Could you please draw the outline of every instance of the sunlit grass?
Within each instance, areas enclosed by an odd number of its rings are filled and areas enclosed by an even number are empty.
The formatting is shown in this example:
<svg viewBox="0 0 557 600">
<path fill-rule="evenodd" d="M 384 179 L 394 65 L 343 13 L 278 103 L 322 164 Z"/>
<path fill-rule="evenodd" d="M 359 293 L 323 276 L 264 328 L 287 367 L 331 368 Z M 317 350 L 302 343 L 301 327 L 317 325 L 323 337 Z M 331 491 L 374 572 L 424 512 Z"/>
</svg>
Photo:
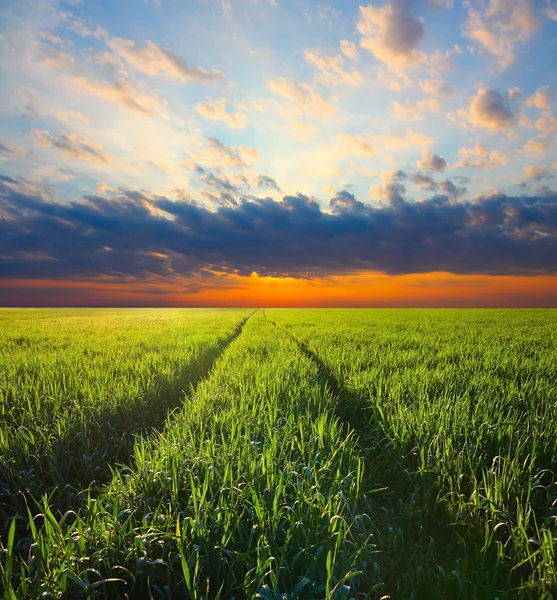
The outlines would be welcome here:
<svg viewBox="0 0 557 600">
<path fill-rule="evenodd" d="M 7 598 L 37 597 L 41 594 L 143 598 L 516 598 L 552 598 L 556 591 L 557 337 L 557 314 L 553 311 L 371 311 L 259 310 L 239 329 L 251 311 L 183 311 L 82 313 L 28 313 L 28 320 L 3 311 L 1 352 L 4 434 L 2 479 L 24 491 L 26 502 L 4 502 L 1 572 Z M 103 479 L 107 484 L 79 494 L 60 493 L 60 486 L 70 485 L 75 492 Z M 29 429 L 38 441 L 40 461 L 30 454 Z M 18 338 L 32 340 L 25 351 Z M 10 490 L 4 499 L 22 496 Z M 27 464 L 38 471 L 26 475 Z"/>
<path fill-rule="evenodd" d="M 79 491 L 93 482 L 107 480 L 115 463 L 127 460 L 132 453 L 135 434 L 163 426 L 168 412 L 178 407 L 195 382 L 204 375 L 226 340 L 232 336 L 242 317 L 246 317 L 250 311 L 114 310 L 95 311 L 91 310 L 0 310 L 0 475 L 2 482 L 0 493 L 0 518 L 21 503 L 24 489 L 40 496 L 58 486 L 58 496 L 62 491 L 71 496 L 71 489 Z"/>
</svg>

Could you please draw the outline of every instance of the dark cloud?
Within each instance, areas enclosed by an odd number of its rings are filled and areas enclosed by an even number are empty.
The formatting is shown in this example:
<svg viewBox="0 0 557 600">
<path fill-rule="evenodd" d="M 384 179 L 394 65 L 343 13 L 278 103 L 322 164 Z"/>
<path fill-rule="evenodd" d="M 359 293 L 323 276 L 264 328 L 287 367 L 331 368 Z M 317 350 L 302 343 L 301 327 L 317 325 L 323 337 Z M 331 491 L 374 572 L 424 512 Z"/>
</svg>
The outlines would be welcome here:
<svg viewBox="0 0 557 600">
<path fill-rule="evenodd" d="M 256 186 L 262 189 L 270 189 L 278 192 L 282 192 L 280 188 L 274 179 L 266 175 L 259 175 L 256 180 Z"/>
<path fill-rule="evenodd" d="M 230 182 L 228 178 L 224 177 L 220 177 L 212 173 L 200 177 L 200 181 L 201 181 L 210 187 L 215 188 L 220 191 L 227 193 L 238 193 L 238 187 Z"/>
<path fill-rule="evenodd" d="M 8 178 L 0 179 L 0 277 L 5 278 L 71 278 L 92 280 L 101 276 L 120 278 L 172 277 L 177 274 L 189 276 L 211 272 L 303 277 L 314 277 L 368 270 L 396 274 L 441 271 L 456 273 L 509 274 L 557 273 L 557 192 L 531 196 L 511 196 L 496 194 L 471 201 L 451 202 L 451 187 L 443 181 L 447 192 L 417 203 L 404 200 L 403 173 L 395 173 L 389 188 L 389 204 L 370 206 L 344 190 L 336 194 L 325 211 L 316 200 L 300 194 L 275 201 L 269 198 L 233 199 L 211 210 L 194 202 L 174 201 L 142 191 L 121 191 L 109 199 L 95 194 L 64 204 L 40 196 L 29 184 Z"/>
<path fill-rule="evenodd" d="M 430 190 L 434 190 L 439 187 L 437 183 L 431 175 L 420 172 L 417 172 L 409 176 L 414 185 L 421 189 Z"/>
<path fill-rule="evenodd" d="M 421 159 L 417 161 L 417 166 L 422 169 L 440 172 L 444 171 L 447 167 L 447 163 L 444 158 L 431 152 L 432 151 L 427 150 L 424 154 Z"/>
<path fill-rule="evenodd" d="M 345 190 L 342 190 L 335 195 L 330 201 L 330 206 L 333 213 L 338 214 L 347 211 L 355 213 L 361 213 L 366 211 L 369 207 L 365 204 L 357 200 L 353 194 Z"/>
<path fill-rule="evenodd" d="M 440 182 L 438 187 L 443 191 L 452 199 L 456 199 L 462 196 L 466 193 L 467 189 L 464 187 L 458 187 L 451 181 L 447 179 Z"/>
</svg>

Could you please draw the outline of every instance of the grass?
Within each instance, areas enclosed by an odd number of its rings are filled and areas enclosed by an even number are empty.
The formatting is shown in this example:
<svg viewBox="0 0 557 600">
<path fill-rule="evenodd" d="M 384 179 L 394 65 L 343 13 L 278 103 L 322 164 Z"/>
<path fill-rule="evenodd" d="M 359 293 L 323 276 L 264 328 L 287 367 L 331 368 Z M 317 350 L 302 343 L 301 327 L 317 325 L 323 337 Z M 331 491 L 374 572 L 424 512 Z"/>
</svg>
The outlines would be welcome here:
<svg viewBox="0 0 557 600">
<path fill-rule="evenodd" d="M 191 387 L 205 374 L 225 343 L 233 337 L 242 318 L 248 316 L 249 311 L 78 311 L 0 311 L 0 314 L 0 506 L 0 522 L 4 522 L 16 507 L 20 509 L 26 490 L 37 496 L 57 490 L 57 504 L 68 507 L 76 493 L 94 483 L 108 481 L 115 463 L 127 461 L 133 452 L 135 435 L 163 426 L 168 413 L 179 406 Z"/>
<path fill-rule="evenodd" d="M 555 472 L 557 456 L 557 311 L 508 311 L 266 310 L 250 315 L 250 311 L 0 311 L 0 388 L 2 509 L 6 526 L 2 534 L 0 573 L 5 598 L 66 597 L 149 598 L 553 598 L 557 591 L 556 543 L 557 491 Z"/>
</svg>

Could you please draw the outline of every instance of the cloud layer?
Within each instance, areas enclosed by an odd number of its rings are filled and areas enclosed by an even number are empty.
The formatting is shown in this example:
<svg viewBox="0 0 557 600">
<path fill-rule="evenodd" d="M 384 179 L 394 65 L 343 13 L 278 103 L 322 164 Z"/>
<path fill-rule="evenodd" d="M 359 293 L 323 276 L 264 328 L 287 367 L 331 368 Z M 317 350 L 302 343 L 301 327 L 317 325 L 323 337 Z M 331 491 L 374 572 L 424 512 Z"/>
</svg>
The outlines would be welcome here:
<svg viewBox="0 0 557 600">
<path fill-rule="evenodd" d="M 394 177 L 384 196 L 389 202 L 380 206 L 369 206 L 343 190 L 331 199 L 327 212 L 313 199 L 302 195 L 284 196 L 281 201 L 254 197 L 238 199 L 235 206 L 222 206 L 213 212 L 193 202 L 175 201 L 143 192 L 122 189 L 113 198 L 87 194 L 82 200 L 63 204 L 42 197 L 24 182 L 5 177 L 0 180 L 0 278 L 70 278 L 93 279 L 103 276 L 116 278 L 207 274 L 212 272 L 313 278 L 362 271 L 379 271 L 391 274 L 443 271 L 460 274 L 557 274 L 557 196 L 554 192 L 536 196 L 513 197 L 501 194 L 455 203 L 450 201 L 451 185 L 445 181 L 438 185 L 447 191 L 417 203 L 404 200 L 404 187 L 399 182 L 403 174 Z"/>
</svg>

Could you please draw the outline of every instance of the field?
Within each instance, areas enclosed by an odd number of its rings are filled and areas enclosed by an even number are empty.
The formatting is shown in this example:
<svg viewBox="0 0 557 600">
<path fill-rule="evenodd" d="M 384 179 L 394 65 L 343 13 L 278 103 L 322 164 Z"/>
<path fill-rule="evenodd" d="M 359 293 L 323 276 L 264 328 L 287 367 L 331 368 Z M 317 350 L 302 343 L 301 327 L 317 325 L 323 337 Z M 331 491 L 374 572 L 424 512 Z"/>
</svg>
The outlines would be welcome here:
<svg viewBox="0 0 557 600">
<path fill-rule="evenodd" d="M 438 598 L 487 599 L 557 598 L 557 310 L 0 310 L 0 585 L 5 598 L 112 598 L 201 599 Z"/>
</svg>

